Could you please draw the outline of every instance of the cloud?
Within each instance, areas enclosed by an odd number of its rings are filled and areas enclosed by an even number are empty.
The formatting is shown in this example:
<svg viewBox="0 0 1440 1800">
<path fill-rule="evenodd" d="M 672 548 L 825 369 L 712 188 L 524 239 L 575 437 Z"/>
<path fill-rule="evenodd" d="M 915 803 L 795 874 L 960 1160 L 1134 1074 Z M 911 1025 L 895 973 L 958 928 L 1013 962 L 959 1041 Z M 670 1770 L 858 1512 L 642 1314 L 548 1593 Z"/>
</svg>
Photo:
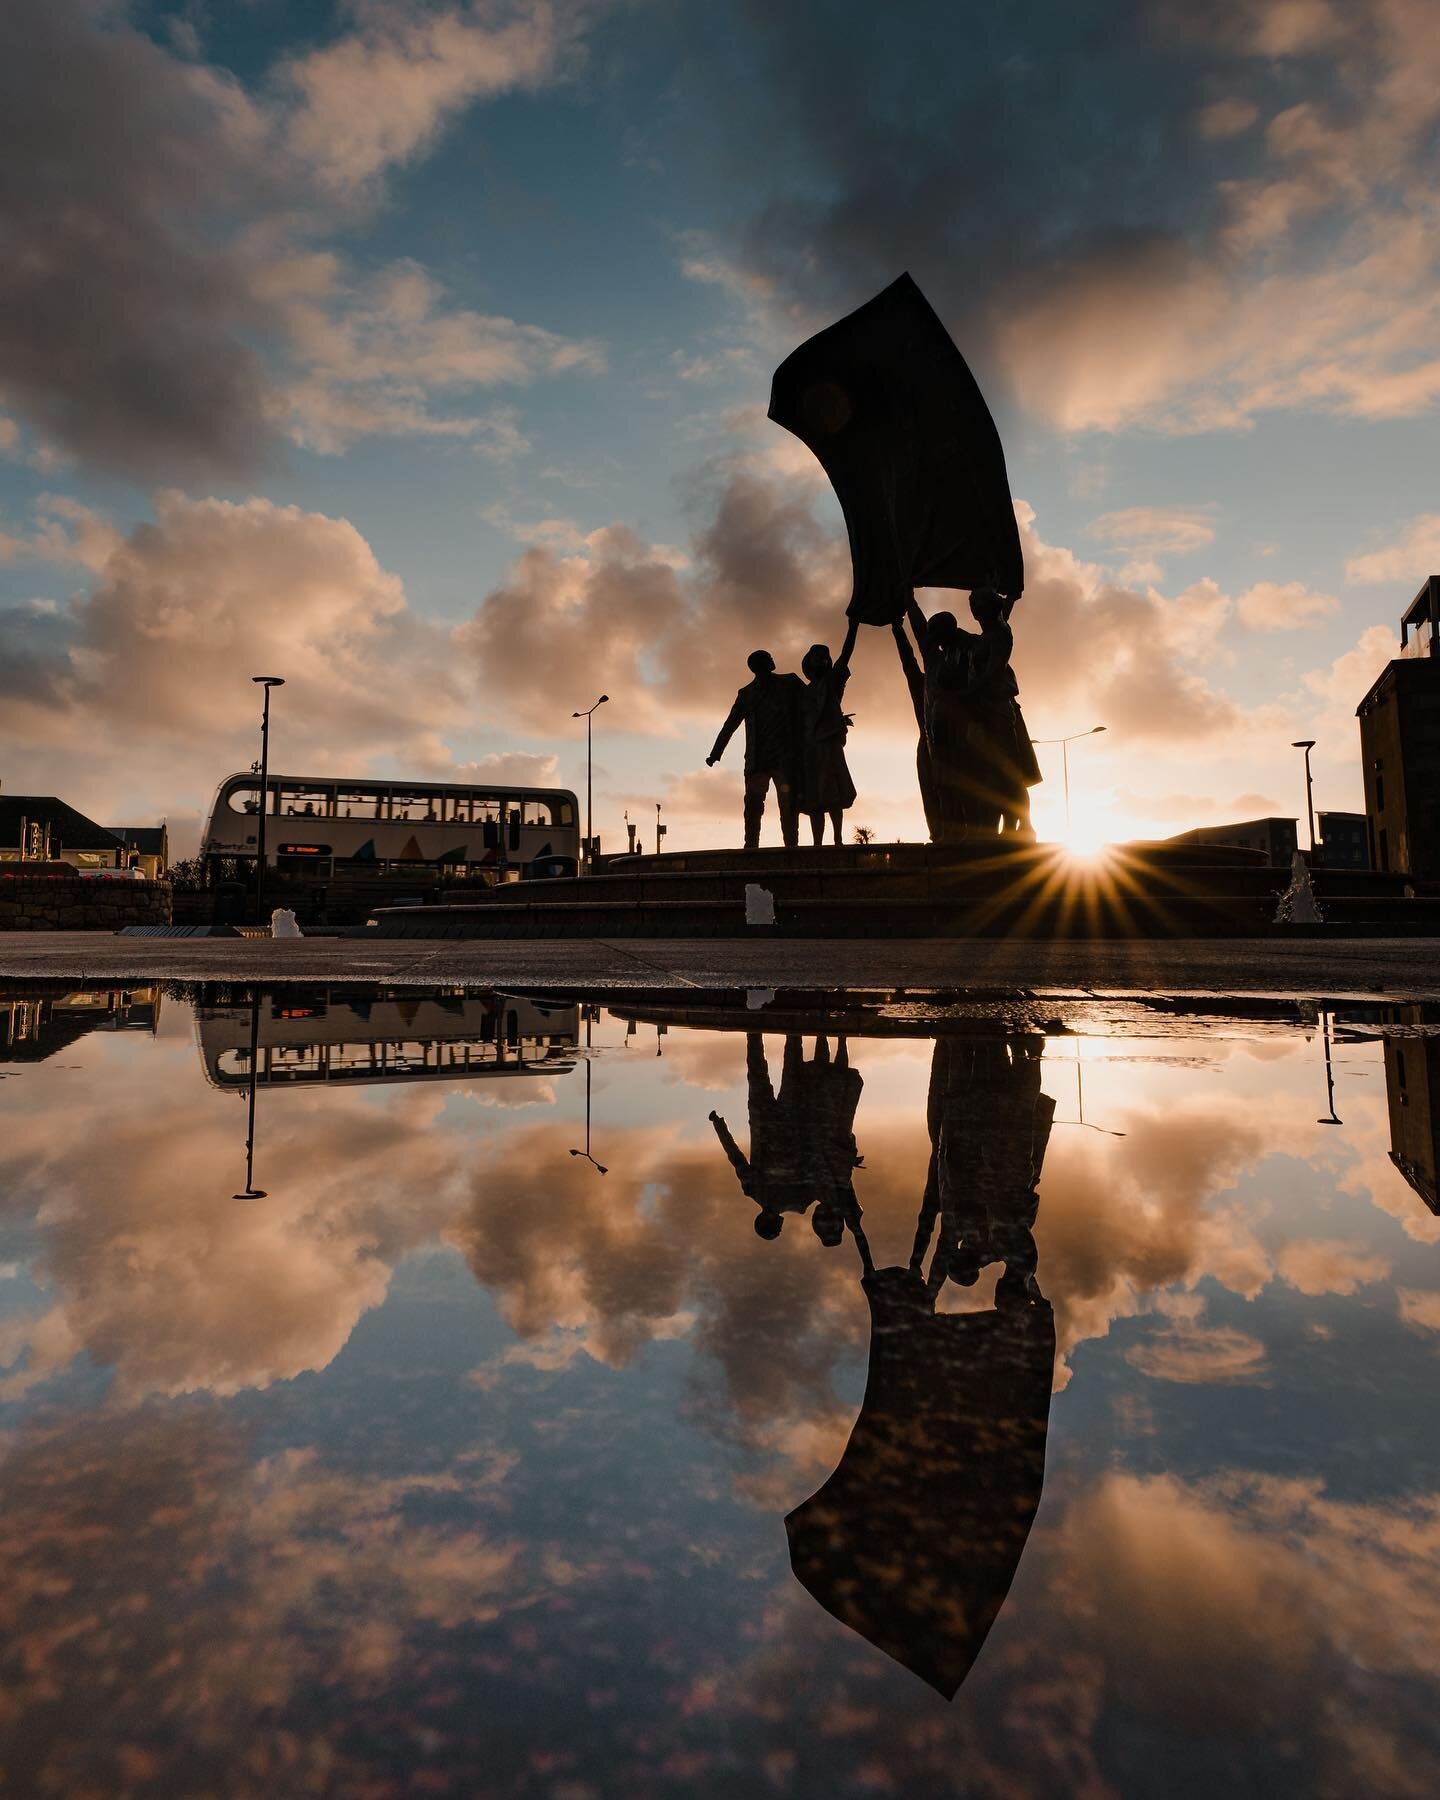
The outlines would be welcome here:
<svg viewBox="0 0 1440 1800">
<path fill-rule="evenodd" d="M 1148 506 L 1135 506 L 1103 514 L 1087 527 L 1088 535 L 1136 555 L 1155 556 L 1193 553 L 1215 541 L 1215 530 L 1210 513 L 1202 510 Z"/>
<path fill-rule="evenodd" d="M 1262 581 L 1251 586 L 1236 598 L 1235 609 L 1241 624 L 1251 631 L 1275 631 L 1301 629 L 1339 611 L 1339 600 L 1331 594 L 1312 591 L 1299 581 L 1283 582 Z"/>
<path fill-rule="evenodd" d="M 128 1405 L 153 1394 L 237 1393 L 326 1367 L 344 1346 L 361 1316 L 384 1301 L 393 1268 L 406 1252 L 433 1238 L 456 1206 L 464 1152 L 456 1136 L 432 1129 L 433 1101 L 410 1094 L 380 1108 L 351 1096 L 325 1095 L 323 1105 L 278 1109 L 264 1124 L 265 1197 L 238 1205 L 232 1197 L 244 1168 L 243 1106 L 231 1095 L 157 1103 L 157 1070 L 135 1071 L 144 1102 L 118 1077 L 77 1121 L 43 1104 L 7 1133 L 4 1157 L 7 1204 L 15 1215 L 35 1214 L 39 1241 L 31 1272 L 45 1293 L 40 1310 L 9 1314 L 0 1328 L 0 1360 L 10 1371 L 0 1384 L 14 1395 L 56 1374 L 81 1356 L 113 1372 L 115 1397 Z M 169 1054 L 192 1065 L 194 1050 L 182 1042 Z M 379 1167 L 390 1172 L 378 1188 L 372 1176 Z"/>
<path fill-rule="evenodd" d="M 1425 412 L 1440 394 L 1439 206 L 1431 165 L 1440 98 L 1440 35 L 1429 0 L 1370 0 L 1339 10 L 1227 0 L 1121 0 L 1099 22 L 1051 9 L 990 17 L 978 44 L 968 14 L 915 0 L 884 15 L 844 5 L 820 43 L 807 7 L 781 0 L 743 22 L 694 20 L 696 74 L 682 80 L 687 150 L 758 196 L 708 248 L 685 246 L 685 272 L 734 293 L 760 342 L 829 321 L 910 267 L 987 381 L 1001 375 L 1020 404 L 1066 431 L 1242 429 L 1270 410 L 1326 411 L 1373 419 Z M 938 64 L 952 74 L 942 104 L 932 74 Z"/>
<path fill-rule="evenodd" d="M 1405 1324 L 1429 1331 L 1440 1331 L 1440 1293 L 1433 1290 L 1417 1290 L 1401 1288 L 1396 1290 L 1400 1317 Z"/>
<path fill-rule="evenodd" d="M 692 532 L 684 551 L 647 543 L 620 521 L 583 535 L 565 521 L 540 521 L 533 543 L 455 636 L 484 691 L 499 698 L 508 719 L 522 729 L 553 729 L 555 691 L 584 694 L 598 675 L 615 703 L 607 727 L 664 736 L 688 720 L 721 723 L 754 648 L 769 647 L 784 667 L 795 667 L 812 641 L 838 646 L 851 577 L 845 538 L 816 508 L 822 491 L 813 472 L 779 472 L 760 451 L 745 451 L 702 468 L 690 489 Z M 1133 739 L 1196 740 L 1233 729 L 1241 710 L 1190 665 L 1213 651 L 1216 628 L 1231 604 L 1212 583 L 1196 583 L 1172 600 L 1106 580 L 1102 571 L 1040 537 L 1031 507 L 1017 503 L 1027 570 L 1027 594 L 1016 620 L 1016 668 L 1031 720 L 1082 705 Z M 888 634 L 865 628 L 857 648 L 847 701 L 869 736 L 913 737 L 913 713 Z M 927 607 L 952 604 L 952 595 L 921 594 Z"/>
<path fill-rule="evenodd" d="M 250 287 L 240 254 L 204 222 L 233 221 L 266 203 L 265 180 L 236 140 L 237 92 L 228 81 L 184 64 L 129 27 L 115 9 L 76 0 L 11 0 L 0 12 L 0 168 L 0 245 L 9 274 L 0 295 L 0 389 L 41 436 L 84 458 L 138 475 L 184 468 L 201 478 L 229 475 L 263 461 L 270 439 L 268 378 L 254 342 L 272 322 Z"/>
<path fill-rule="evenodd" d="M 1265 1373 L 1266 1351 L 1263 1342 L 1245 1333 L 1227 1328 L 1189 1328 L 1151 1335 L 1125 1352 L 1125 1360 L 1149 1378 L 1171 1382 L 1209 1385 L 1254 1382 Z"/>
<path fill-rule="evenodd" d="M 96 546 L 96 579 L 38 637 L 35 621 L 0 612 L 0 687 L 8 691 L 0 733 L 14 762 L 66 775 L 65 789 L 81 807 L 115 801 L 112 770 L 125 746 L 126 781 L 149 780 L 156 786 L 155 810 L 204 803 L 218 774 L 247 766 L 255 755 L 256 705 L 250 674 L 282 670 L 288 683 L 275 707 L 275 758 L 319 770 L 353 768 L 386 753 L 446 759 L 435 733 L 460 715 L 460 689 L 445 665 L 445 637 L 410 614 L 399 578 L 380 567 L 364 538 L 347 522 L 257 498 L 238 503 L 166 493 L 156 496 L 155 518 L 121 539 L 62 511 L 57 520 L 84 529 L 76 549 Z"/>
<path fill-rule="evenodd" d="M 542 375 L 597 371 L 604 363 L 599 349 L 505 317 L 445 307 L 442 288 L 416 263 L 395 262 L 357 286 L 350 285 L 334 258 L 307 256 L 274 263 L 264 274 L 265 292 L 282 308 L 292 354 L 303 372 L 288 387 L 292 436 L 301 444 L 324 453 L 342 451 L 355 437 L 379 432 L 471 439 L 479 453 L 498 463 L 513 460 L 530 450 L 513 407 L 501 406 L 479 415 L 454 412 L 453 397 L 480 388 L 528 382 Z M 437 398 L 450 406 L 433 411 Z"/>
<path fill-rule="evenodd" d="M 1307 1295 L 1352 1294 L 1360 1287 L 1384 1280 L 1392 1267 L 1387 1259 L 1367 1252 L 1362 1245 L 1332 1240 L 1301 1239 L 1284 1246 L 1276 1255 L 1276 1269 L 1280 1278 Z"/>
<path fill-rule="evenodd" d="M 297 97 L 286 124 L 289 148 L 296 157 L 310 164 L 325 183 L 346 194 L 422 153 L 456 112 L 478 99 L 534 86 L 551 77 L 574 28 L 544 0 L 472 0 L 471 4 L 437 7 L 368 3 L 358 7 L 358 28 L 337 41 L 282 64 L 278 80 Z"/>
<path fill-rule="evenodd" d="M 1440 513 L 1419 515 L 1411 520 L 1394 542 L 1377 550 L 1357 554 L 1345 560 L 1346 581 L 1357 584 L 1379 584 L 1391 581 L 1403 581 L 1417 590 L 1428 575 L 1440 570 Z"/>
<path fill-rule="evenodd" d="M 438 1470 L 390 1452 L 384 1476 L 301 1446 L 258 1457 L 239 1424 L 210 1407 L 194 1405 L 121 1414 L 87 1413 L 10 1435 L 5 1461 L 10 1527 L 0 1555 L 4 1578 L 0 1625 L 16 1655 L 0 1737 L 6 1761 L 38 1792 L 206 1791 L 240 1796 L 366 1789 L 380 1766 L 355 1736 L 355 1719 L 422 1669 L 431 1682 L 463 1685 L 452 1639 L 573 1593 L 588 1574 L 578 1560 L 547 1556 L 544 1541 L 520 1542 L 505 1518 L 513 1463 L 500 1454 L 471 1453 Z M 427 1712 L 436 1695 L 408 1689 Z"/>
<path fill-rule="evenodd" d="M 355 8 L 355 29 L 284 65 L 267 89 L 246 90 L 227 72 L 176 55 L 128 24 L 123 7 L 96 0 L 11 0 L 0 13 L 0 168 L 0 247 L 11 274 L 0 297 L 0 389 L 50 455 L 59 450 L 134 480 L 183 478 L 187 485 L 245 476 L 276 461 L 285 438 L 329 452 L 366 433 L 468 438 L 496 461 L 521 453 L 525 440 L 512 413 L 436 414 L 427 401 L 441 388 L 471 388 L 597 365 L 598 352 L 503 316 L 444 306 L 438 287 L 412 263 L 356 281 L 337 257 L 312 247 L 379 201 L 383 170 L 421 154 L 445 119 L 471 101 L 551 78 L 576 25 L 559 26 L 547 4 Z"/>
</svg>

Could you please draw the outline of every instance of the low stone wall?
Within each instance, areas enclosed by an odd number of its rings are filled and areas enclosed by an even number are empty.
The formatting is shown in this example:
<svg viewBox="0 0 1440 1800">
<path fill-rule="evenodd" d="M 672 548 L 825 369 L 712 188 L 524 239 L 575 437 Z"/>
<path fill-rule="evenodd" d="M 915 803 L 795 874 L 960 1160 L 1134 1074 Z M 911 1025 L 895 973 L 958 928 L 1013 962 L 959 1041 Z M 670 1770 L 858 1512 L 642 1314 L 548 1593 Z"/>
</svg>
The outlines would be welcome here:
<svg viewBox="0 0 1440 1800">
<path fill-rule="evenodd" d="M 172 922 L 172 894 L 169 882 L 113 880 L 0 878 L 0 931 L 58 931 L 77 930 L 114 931 L 131 924 L 168 924 Z"/>
</svg>

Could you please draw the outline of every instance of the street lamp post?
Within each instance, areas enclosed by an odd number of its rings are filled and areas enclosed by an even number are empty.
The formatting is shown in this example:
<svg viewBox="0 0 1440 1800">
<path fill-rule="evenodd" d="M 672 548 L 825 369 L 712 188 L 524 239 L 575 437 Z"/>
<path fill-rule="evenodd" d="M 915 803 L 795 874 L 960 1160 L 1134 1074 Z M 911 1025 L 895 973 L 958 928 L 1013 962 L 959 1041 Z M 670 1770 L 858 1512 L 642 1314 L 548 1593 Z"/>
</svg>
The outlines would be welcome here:
<svg viewBox="0 0 1440 1800">
<path fill-rule="evenodd" d="M 263 687 L 262 733 L 257 848 L 256 906 L 256 923 L 262 925 L 266 868 L 266 823 L 268 796 L 268 743 L 271 689 L 284 684 L 284 678 L 269 676 L 254 676 L 251 681 Z"/>
<path fill-rule="evenodd" d="M 1103 732 L 1107 729 L 1104 725 L 1098 725 L 1085 731 L 1058 738 L 1043 740 L 1030 740 L 1036 746 L 1059 744 L 1062 748 L 1062 761 L 1065 813 L 1065 824 L 1067 835 L 1070 829 L 1070 795 L 1068 775 L 1068 744 L 1081 738 Z"/>
<path fill-rule="evenodd" d="M 1313 788 L 1310 753 L 1315 746 L 1315 740 L 1295 740 L 1290 747 L 1301 748 L 1304 753 L 1307 799 L 1307 807 L 1310 853 L 1313 861 L 1316 852 L 1315 822 L 1313 804 Z"/>
<path fill-rule="evenodd" d="M 587 783 L 585 865 L 587 873 L 593 869 L 593 716 L 596 710 L 608 701 L 608 695 L 602 693 L 589 710 L 572 712 L 572 718 L 585 718 L 587 727 Z"/>
</svg>

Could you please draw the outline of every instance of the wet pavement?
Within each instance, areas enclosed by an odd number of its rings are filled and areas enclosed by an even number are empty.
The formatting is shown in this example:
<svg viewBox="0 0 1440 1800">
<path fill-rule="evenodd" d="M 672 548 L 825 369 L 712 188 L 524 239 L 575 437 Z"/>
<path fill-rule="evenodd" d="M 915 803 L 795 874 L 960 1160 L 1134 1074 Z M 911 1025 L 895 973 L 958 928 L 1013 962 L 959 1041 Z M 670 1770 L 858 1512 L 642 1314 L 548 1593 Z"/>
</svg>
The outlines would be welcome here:
<svg viewBox="0 0 1440 1800">
<path fill-rule="evenodd" d="M 683 988 L 851 988 L 1069 993 L 1093 990 L 1232 995 L 1260 993 L 1305 998 L 1440 999 L 1440 939 L 1104 940 L 1014 941 L 983 939 L 907 942 L 889 941 L 749 940 L 438 943 L 329 938 L 292 940 L 146 939 L 79 933 L 0 933 L 0 976 L 40 981 L 171 979 L 414 983 L 423 986 L 559 988 L 595 993 Z"/>
<path fill-rule="evenodd" d="M 1440 1357 L 1440 1011 L 1372 997 L 1333 1007 L 1285 993 L 1272 968 L 1267 1000 L 1178 1002 L 1137 995 L 796 994 L 739 979 L 620 1000 L 602 983 L 583 1001 L 467 987 L 82 985 L 0 987 L 0 1612 L 5 1616 L 0 1768 L 7 1793 L 472 1796 L 1424 1795 L 1440 1789 L 1440 1449 L 1433 1428 Z"/>
</svg>

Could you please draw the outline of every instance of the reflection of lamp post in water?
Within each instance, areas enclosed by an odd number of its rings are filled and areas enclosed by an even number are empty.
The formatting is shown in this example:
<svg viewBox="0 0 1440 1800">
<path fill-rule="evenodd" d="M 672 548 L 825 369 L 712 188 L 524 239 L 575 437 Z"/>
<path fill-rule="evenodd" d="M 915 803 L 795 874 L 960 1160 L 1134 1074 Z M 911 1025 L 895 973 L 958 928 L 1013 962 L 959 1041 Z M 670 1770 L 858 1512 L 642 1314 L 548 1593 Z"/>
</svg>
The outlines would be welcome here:
<svg viewBox="0 0 1440 1800">
<path fill-rule="evenodd" d="M 268 795 L 268 742 L 271 689 L 284 684 L 284 679 L 272 676 L 254 676 L 251 681 L 262 686 L 264 690 L 260 771 L 260 787 L 257 844 L 256 923 L 262 925 L 266 868 L 266 822 Z"/>
<path fill-rule="evenodd" d="M 266 1197 L 266 1191 L 256 1189 L 253 1184 L 258 1056 L 260 996 L 258 990 L 252 995 L 249 1044 L 249 1064 L 247 1090 L 246 1182 L 245 1191 L 234 1195 L 235 1199 L 252 1199 Z"/>
<path fill-rule="evenodd" d="M 1335 1090 L 1333 1073 L 1330 1025 L 1330 1013 L 1321 1011 L 1321 1021 L 1327 1088 L 1327 1104 L 1330 1116 L 1317 1119 L 1317 1123 L 1324 1125 L 1338 1125 L 1343 1123 L 1336 1113 L 1334 1104 Z"/>
<path fill-rule="evenodd" d="M 1059 744 L 1062 749 L 1062 763 L 1065 813 L 1065 827 L 1068 836 L 1071 821 L 1070 806 L 1070 795 L 1068 775 L 1068 744 L 1086 736 L 1104 732 L 1107 728 L 1103 725 L 1098 725 L 1085 731 L 1058 738 L 1043 740 L 1031 739 L 1032 745 L 1048 745 Z"/>
<path fill-rule="evenodd" d="M 1125 1132 L 1093 1124 L 1085 1120 L 1083 1114 L 1083 1094 L 1082 1061 L 1080 1053 L 1080 1041 L 1078 1036 L 1075 1040 L 1075 1050 L 1074 1065 L 1076 1070 L 1077 1090 L 1077 1121 L 1054 1120 L 1055 1125 L 1075 1125 L 1119 1137 L 1127 1136 Z"/>
<path fill-rule="evenodd" d="M 573 1148 L 568 1153 L 573 1157 L 581 1157 L 590 1162 L 603 1177 L 608 1171 L 591 1153 L 591 1061 L 590 1054 L 594 1013 L 593 1007 L 587 1006 L 585 1010 L 586 1033 L 585 1086 L 585 1150 Z"/>
</svg>

